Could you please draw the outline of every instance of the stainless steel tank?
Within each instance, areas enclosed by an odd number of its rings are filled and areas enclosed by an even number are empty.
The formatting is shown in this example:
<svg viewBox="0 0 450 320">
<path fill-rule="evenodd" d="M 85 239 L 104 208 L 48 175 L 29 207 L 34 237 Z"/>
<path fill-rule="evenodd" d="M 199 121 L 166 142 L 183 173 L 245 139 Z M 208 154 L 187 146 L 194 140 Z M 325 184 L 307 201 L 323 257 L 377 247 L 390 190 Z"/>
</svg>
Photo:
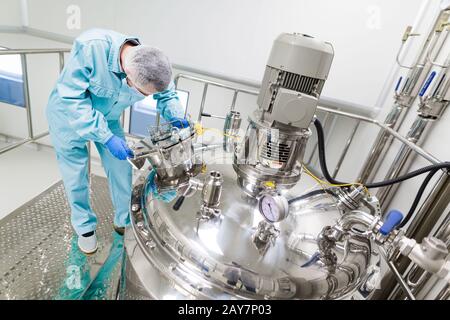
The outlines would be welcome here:
<svg viewBox="0 0 450 320">
<path fill-rule="evenodd" d="M 368 267 L 374 263 L 370 240 L 355 236 L 332 249 L 337 260 L 335 271 L 318 258 L 320 235 L 324 227 L 334 225 L 341 214 L 333 198 L 326 194 L 315 196 L 307 199 L 295 201 L 295 197 L 305 192 L 305 188 L 312 185 L 312 179 L 304 177 L 298 185 L 284 192 L 283 196 L 290 200 L 288 216 L 279 223 L 268 224 L 260 213 L 257 200 L 243 192 L 237 181 L 237 175 L 230 164 L 207 165 L 207 171 L 195 177 L 200 181 L 208 181 L 217 185 L 220 178 L 221 200 L 213 202 L 221 213 L 208 219 L 203 219 L 200 210 L 205 201 L 205 196 L 201 191 L 183 192 L 186 197 L 179 211 L 173 209 L 173 202 L 167 203 L 154 199 L 152 195 L 146 193 L 148 172 L 144 171 L 134 184 L 131 219 L 132 223 L 125 236 L 126 256 L 125 280 L 121 294 L 121 299 L 342 299 L 350 296 L 368 276 Z M 268 231 L 259 228 L 262 223 L 275 229 L 276 233 L 270 235 L 266 250 L 259 250 L 255 240 L 256 233 Z M 207 159 L 210 151 L 206 151 L 202 158 Z M 215 179 L 207 177 L 214 171 Z M 214 163 L 214 159 L 208 159 L 205 163 Z"/>
<path fill-rule="evenodd" d="M 345 211 L 327 193 L 306 199 L 298 198 L 305 190 L 307 177 L 301 178 L 303 156 L 310 133 L 309 127 L 314 116 L 320 94 L 331 67 L 334 52 L 331 44 L 303 34 L 280 34 L 274 42 L 258 99 L 258 108 L 250 118 L 249 127 L 240 144 L 235 143 L 234 137 L 240 126 L 239 113 L 230 114 L 224 125 L 224 143 L 217 146 L 226 152 L 223 157 L 215 158 L 215 152 L 205 147 L 198 155 L 192 145 L 194 134 L 192 127 L 183 129 L 184 135 L 164 129 L 163 139 L 151 132 L 151 143 L 142 143 L 143 157 L 148 159 L 157 172 L 155 181 L 149 169 L 144 169 L 134 185 L 131 203 L 131 226 L 124 235 L 127 259 L 122 298 L 171 299 L 338 299 L 350 296 L 367 277 L 372 255 L 371 240 L 351 230 L 340 229 L 341 222 L 332 230 Z M 177 191 L 179 198 L 171 203 L 165 203 L 147 192 L 149 182 L 167 186 Z M 165 162 L 152 160 L 152 156 L 164 154 L 166 159 L 178 158 L 178 146 L 190 151 L 186 161 Z M 201 159 L 207 168 L 201 174 L 182 165 L 186 162 L 193 168 L 195 159 Z M 165 175 L 173 167 L 180 168 L 173 177 Z M 170 150 L 164 143 L 171 140 Z M 353 221 L 341 225 L 353 226 Z"/>
</svg>

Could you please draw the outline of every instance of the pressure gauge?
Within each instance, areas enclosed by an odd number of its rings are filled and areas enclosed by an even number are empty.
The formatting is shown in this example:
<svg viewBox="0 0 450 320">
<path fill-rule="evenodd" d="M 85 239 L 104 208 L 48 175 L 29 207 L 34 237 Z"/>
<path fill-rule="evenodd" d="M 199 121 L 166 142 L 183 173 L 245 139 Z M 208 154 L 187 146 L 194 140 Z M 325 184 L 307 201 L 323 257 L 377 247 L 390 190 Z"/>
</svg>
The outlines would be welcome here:
<svg viewBox="0 0 450 320">
<path fill-rule="evenodd" d="M 276 194 L 264 194 L 259 200 L 259 208 L 260 212 L 267 221 L 273 223 L 281 221 L 285 219 L 288 215 L 289 210 L 289 206 L 288 202 L 286 198 L 280 195 Z"/>
</svg>

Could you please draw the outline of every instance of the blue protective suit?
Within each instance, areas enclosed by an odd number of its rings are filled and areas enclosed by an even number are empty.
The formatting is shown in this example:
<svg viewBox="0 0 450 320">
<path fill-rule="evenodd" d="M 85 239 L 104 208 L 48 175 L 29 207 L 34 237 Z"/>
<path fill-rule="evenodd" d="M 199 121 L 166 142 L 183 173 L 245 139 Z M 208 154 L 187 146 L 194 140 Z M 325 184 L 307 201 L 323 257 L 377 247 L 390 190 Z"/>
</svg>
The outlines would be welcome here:
<svg viewBox="0 0 450 320">
<path fill-rule="evenodd" d="M 112 156 L 104 144 L 114 135 L 125 138 L 119 119 L 124 109 L 146 97 L 127 85 L 126 76 L 120 64 L 120 53 L 123 43 L 130 41 L 140 44 L 138 39 L 107 30 L 93 29 L 82 34 L 75 40 L 70 56 L 50 96 L 46 111 L 50 134 L 56 153 L 71 211 L 71 220 L 75 231 L 79 235 L 95 230 L 97 221 L 96 216 L 89 203 L 88 166 L 88 158 L 87 141 L 93 141 L 100 155 L 102 163 L 108 178 L 111 196 L 115 211 L 114 222 L 119 228 L 129 224 L 129 202 L 131 195 L 131 167 L 128 162 L 119 160 Z M 184 112 L 172 85 L 166 91 L 153 95 L 157 102 L 157 110 L 168 122 L 174 117 L 184 117 Z"/>
</svg>

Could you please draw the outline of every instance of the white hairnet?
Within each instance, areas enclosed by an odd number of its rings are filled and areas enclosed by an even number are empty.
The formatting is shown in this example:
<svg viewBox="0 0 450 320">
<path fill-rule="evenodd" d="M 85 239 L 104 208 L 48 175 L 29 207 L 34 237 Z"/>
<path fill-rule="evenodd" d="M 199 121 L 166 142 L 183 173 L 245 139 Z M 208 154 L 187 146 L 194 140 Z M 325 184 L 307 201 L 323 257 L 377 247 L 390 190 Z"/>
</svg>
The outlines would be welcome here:
<svg viewBox="0 0 450 320">
<path fill-rule="evenodd" d="M 152 84 L 158 92 L 166 90 L 170 83 L 171 82 L 172 72 L 171 66 L 168 57 L 159 49 L 142 45 L 131 47 L 125 58 L 125 65 L 129 72 L 128 76 L 133 83 L 139 88 L 146 88 L 150 84 Z"/>
</svg>

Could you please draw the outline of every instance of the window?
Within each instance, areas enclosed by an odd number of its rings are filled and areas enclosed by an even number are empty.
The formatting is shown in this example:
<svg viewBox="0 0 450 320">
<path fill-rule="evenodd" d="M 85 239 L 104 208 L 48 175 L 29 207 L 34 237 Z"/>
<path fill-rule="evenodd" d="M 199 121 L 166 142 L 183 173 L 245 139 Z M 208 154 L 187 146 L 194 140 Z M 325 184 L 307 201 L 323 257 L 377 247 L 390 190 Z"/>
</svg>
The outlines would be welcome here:
<svg viewBox="0 0 450 320">
<path fill-rule="evenodd" d="M 5 103 L 23 107 L 25 106 L 25 103 L 23 87 L 23 76 L 20 55 L 2 55 L 0 58 L 0 101 Z M 5 48 L 0 47 L 0 50 L 4 50 Z"/>
<path fill-rule="evenodd" d="M 156 118 L 157 114 L 156 109 L 156 105 L 157 101 L 152 98 L 154 97 L 150 96 L 143 100 L 136 103 L 131 107 L 130 116 L 130 134 L 143 137 L 148 135 L 148 128 L 153 125 L 156 125 Z M 177 90 L 178 95 L 185 112 L 188 104 L 189 93 L 187 91 Z"/>
</svg>

